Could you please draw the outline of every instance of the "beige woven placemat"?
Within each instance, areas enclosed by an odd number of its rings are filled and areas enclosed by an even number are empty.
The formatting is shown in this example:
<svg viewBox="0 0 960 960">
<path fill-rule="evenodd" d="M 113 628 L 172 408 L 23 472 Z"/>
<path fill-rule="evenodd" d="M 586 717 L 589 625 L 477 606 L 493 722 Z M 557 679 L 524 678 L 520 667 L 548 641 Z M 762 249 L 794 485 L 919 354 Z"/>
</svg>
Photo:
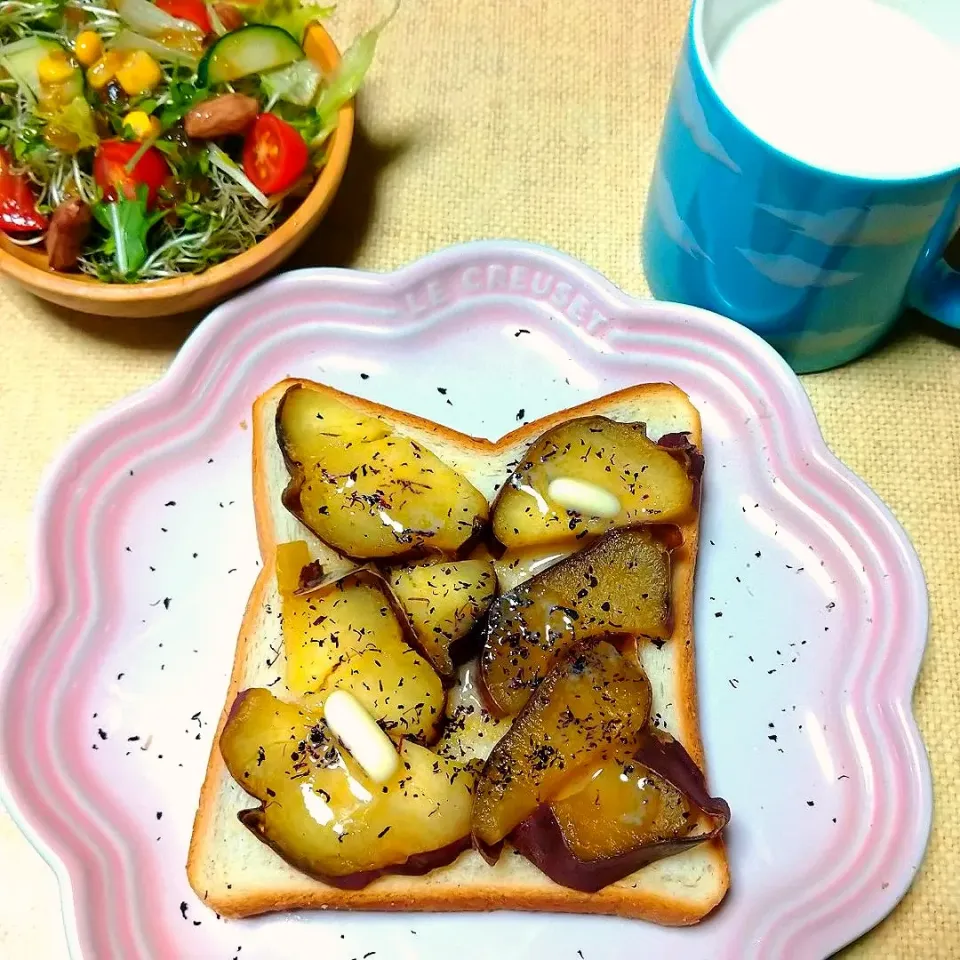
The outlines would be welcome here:
<svg viewBox="0 0 960 960">
<path fill-rule="evenodd" d="M 518 237 L 554 245 L 590 263 L 629 291 L 646 291 L 637 256 L 638 230 L 672 67 L 686 16 L 686 0 L 474 0 L 408 0 L 383 40 L 377 67 L 361 101 L 360 128 L 342 192 L 333 210 L 297 262 L 389 268 L 444 245 L 480 237 Z M 848 368 L 804 379 L 829 443 L 891 506 L 917 543 L 930 583 L 934 625 L 915 705 L 933 763 L 937 792 L 936 822 L 926 862 L 914 888 L 890 919 L 844 955 L 852 957 L 960 957 L 960 546 L 956 477 L 960 454 L 960 341 L 914 318 L 877 354 Z M 0 280 L 0 624 L 6 630 L 26 594 L 24 558 L 33 495 L 42 469 L 76 427 L 105 405 L 158 377 L 192 325 L 189 317 L 147 322 L 97 319 L 53 309 Z M 0 956 L 10 959 L 66 956 L 53 876 L 0 812 L 0 861 L 6 875 L 0 905 Z M 345 40 L 376 15 L 372 0 L 345 0 L 334 33 Z"/>
</svg>

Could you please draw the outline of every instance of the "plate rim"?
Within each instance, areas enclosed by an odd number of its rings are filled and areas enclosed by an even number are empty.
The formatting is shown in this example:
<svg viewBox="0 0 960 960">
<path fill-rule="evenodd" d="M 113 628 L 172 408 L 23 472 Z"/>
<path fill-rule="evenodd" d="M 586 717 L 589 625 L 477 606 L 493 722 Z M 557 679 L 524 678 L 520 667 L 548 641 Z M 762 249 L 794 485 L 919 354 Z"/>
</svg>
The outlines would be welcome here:
<svg viewBox="0 0 960 960">
<path fill-rule="evenodd" d="M 802 424 L 810 457 L 872 507 L 884 530 L 907 560 L 908 568 L 900 575 L 917 587 L 915 637 L 905 666 L 883 690 L 898 722 L 896 732 L 917 761 L 909 784 L 916 789 L 921 817 L 916 829 L 917 858 L 893 887 L 845 941 L 832 947 L 835 951 L 868 931 L 894 908 L 914 880 L 926 851 L 932 826 L 932 773 L 926 748 L 913 712 L 912 701 L 927 642 L 929 626 L 929 602 L 919 558 L 903 527 L 871 488 L 832 453 L 825 441 L 805 389 L 783 359 L 755 333 L 705 309 L 629 295 L 596 270 L 569 255 L 539 244 L 507 240 L 480 240 L 448 247 L 386 272 L 361 271 L 337 267 L 289 271 L 217 307 L 191 333 L 159 380 L 116 402 L 83 425 L 44 471 L 36 498 L 27 554 L 31 585 L 23 615 L 0 652 L 0 691 L 6 691 L 13 679 L 13 665 L 29 646 L 32 624 L 39 624 L 45 612 L 57 605 L 49 590 L 44 542 L 53 492 L 70 464 L 88 444 L 124 416 L 153 400 L 177 404 L 176 389 L 245 304 L 255 302 L 269 292 L 318 283 L 345 290 L 377 290 L 393 293 L 471 258 L 533 257 L 571 276 L 623 314 L 643 315 L 652 308 L 661 313 L 697 321 L 752 356 L 771 373 Z M 39 827 L 17 803 L 3 773 L 8 767 L 5 739 L 0 739 L 0 800 L 24 835 L 49 865 L 57 878 L 62 920 L 71 957 L 82 957 L 72 880 L 68 867 Z M 583 331 L 602 340 L 617 327 L 587 323 Z"/>
</svg>

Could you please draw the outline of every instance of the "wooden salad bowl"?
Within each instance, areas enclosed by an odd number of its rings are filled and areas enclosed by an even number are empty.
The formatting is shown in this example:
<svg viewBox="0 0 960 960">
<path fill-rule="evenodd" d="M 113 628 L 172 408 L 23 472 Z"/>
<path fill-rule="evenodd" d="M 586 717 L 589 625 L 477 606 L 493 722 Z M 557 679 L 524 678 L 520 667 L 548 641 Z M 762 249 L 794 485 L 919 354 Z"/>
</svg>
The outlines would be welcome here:
<svg viewBox="0 0 960 960">
<path fill-rule="evenodd" d="M 46 254 L 31 247 L 17 246 L 0 230 L 0 271 L 43 299 L 81 312 L 120 317 L 143 317 L 167 315 L 204 307 L 222 299 L 257 280 L 292 255 L 321 220 L 335 195 L 345 170 L 354 128 L 354 104 L 350 101 L 339 111 L 337 128 L 331 137 L 327 162 L 306 198 L 279 226 L 248 250 L 199 273 L 161 280 L 130 283 L 107 283 L 85 274 L 53 272 L 49 267 Z M 340 53 L 331 37 L 319 23 L 309 26 L 304 39 L 304 50 L 326 73 L 335 69 L 340 61 Z"/>
</svg>

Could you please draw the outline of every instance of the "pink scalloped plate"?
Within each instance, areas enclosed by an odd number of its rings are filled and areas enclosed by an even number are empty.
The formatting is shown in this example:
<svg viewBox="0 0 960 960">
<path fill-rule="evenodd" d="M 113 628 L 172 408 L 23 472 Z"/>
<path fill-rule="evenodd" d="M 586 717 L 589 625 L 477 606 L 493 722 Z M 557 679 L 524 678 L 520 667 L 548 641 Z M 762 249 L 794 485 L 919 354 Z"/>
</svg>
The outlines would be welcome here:
<svg viewBox="0 0 960 960">
<path fill-rule="evenodd" d="M 80 433 L 48 474 L 38 500 L 31 608 L 7 652 L 1 680 L 3 799 L 59 877 L 67 935 L 75 957 L 282 960 L 286 958 L 447 958 L 614 960 L 636 956 L 736 960 L 821 959 L 876 924 L 902 897 L 920 865 L 931 823 L 931 773 L 909 704 L 928 629 L 925 584 L 915 552 L 886 507 L 828 452 L 799 381 L 772 350 L 746 329 L 700 309 L 629 298 L 592 270 L 554 251 L 518 243 L 488 242 L 448 249 L 388 275 L 317 269 L 286 274 L 220 307 L 196 330 L 161 382 L 117 405 Z M 696 609 L 699 692 L 711 788 L 730 802 L 734 816 L 727 834 L 733 886 L 724 905 L 701 925 L 681 930 L 594 916 L 306 913 L 233 921 L 218 918 L 189 890 L 184 867 L 198 793 L 225 692 L 241 614 L 259 565 L 250 489 L 250 407 L 258 393 L 289 374 L 312 378 L 492 439 L 522 422 L 637 382 L 671 380 L 688 392 L 703 416 L 707 465 Z"/>
</svg>

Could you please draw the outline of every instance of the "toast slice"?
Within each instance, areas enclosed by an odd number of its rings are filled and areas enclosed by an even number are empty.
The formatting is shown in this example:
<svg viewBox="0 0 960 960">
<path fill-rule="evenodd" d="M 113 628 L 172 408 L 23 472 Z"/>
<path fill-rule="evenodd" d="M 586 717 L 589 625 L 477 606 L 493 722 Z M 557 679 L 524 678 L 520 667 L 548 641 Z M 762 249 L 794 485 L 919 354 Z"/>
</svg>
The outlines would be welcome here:
<svg viewBox="0 0 960 960">
<path fill-rule="evenodd" d="M 722 842 L 718 837 L 656 862 L 596 893 L 583 893 L 555 884 L 524 858 L 509 849 L 493 868 L 471 849 L 451 864 L 420 877 L 387 875 L 359 890 L 341 890 L 314 880 L 289 865 L 239 823 L 236 813 L 257 804 L 229 775 L 217 746 L 235 695 L 249 687 L 268 686 L 277 697 L 286 696 L 274 557 L 278 543 L 304 539 L 328 572 L 351 567 L 281 506 L 281 494 L 289 478 L 276 436 L 276 411 L 286 389 L 296 383 L 305 383 L 370 416 L 378 417 L 430 450 L 463 475 L 490 500 L 526 447 L 547 429 L 577 416 L 598 415 L 621 421 L 645 421 L 651 439 L 682 430 L 702 450 L 701 424 L 697 411 L 679 387 L 644 383 L 529 423 L 495 442 L 468 436 L 420 418 L 307 381 L 286 380 L 256 399 L 253 412 L 253 487 L 258 536 L 263 566 L 244 613 L 225 705 L 213 743 L 194 826 L 187 867 L 190 884 L 207 905 L 224 916 L 239 917 L 295 908 L 328 908 L 397 911 L 471 911 L 506 909 L 608 914 L 679 926 L 699 921 L 722 900 L 729 886 L 729 869 Z M 698 541 L 697 520 L 683 526 L 684 545 L 672 555 L 673 637 L 660 647 L 642 644 L 642 662 L 654 689 L 651 715 L 659 717 L 657 724 L 677 738 L 702 770 L 704 758 L 698 723 L 692 619 L 694 571 Z"/>
</svg>

